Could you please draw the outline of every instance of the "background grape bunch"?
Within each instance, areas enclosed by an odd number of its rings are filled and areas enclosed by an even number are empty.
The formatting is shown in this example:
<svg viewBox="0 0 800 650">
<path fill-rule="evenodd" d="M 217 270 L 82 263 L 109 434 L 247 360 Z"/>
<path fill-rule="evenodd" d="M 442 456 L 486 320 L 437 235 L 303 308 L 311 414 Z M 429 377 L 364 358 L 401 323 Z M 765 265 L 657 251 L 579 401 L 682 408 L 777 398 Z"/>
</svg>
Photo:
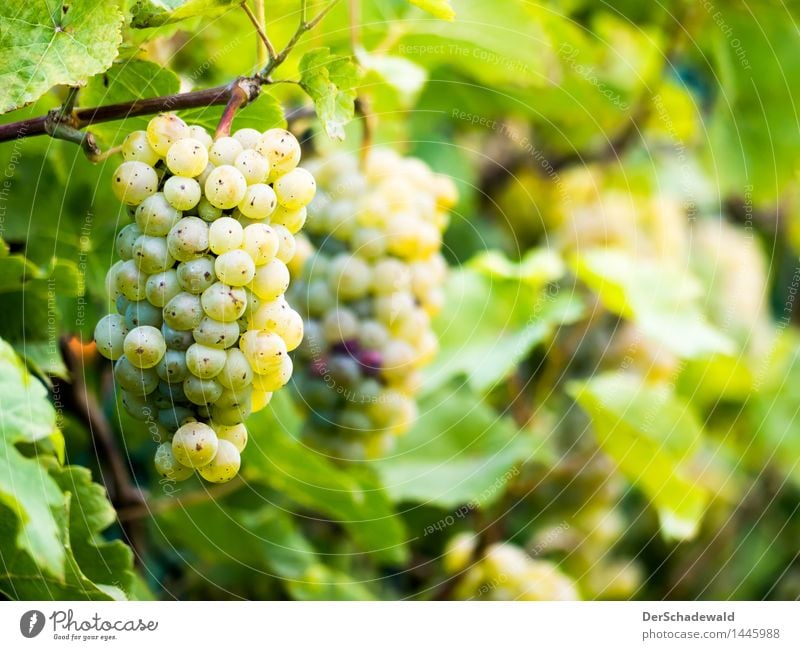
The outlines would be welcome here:
<svg viewBox="0 0 800 650">
<path fill-rule="evenodd" d="M 380 456 L 389 449 L 395 435 L 404 432 L 416 417 L 415 397 L 421 384 L 420 370 L 437 354 L 438 344 L 430 320 L 442 307 L 446 264 L 440 252 L 449 209 L 457 202 L 456 190 L 450 178 L 433 173 L 420 159 L 404 158 L 389 149 L 370 150 L 361 166 L 355 156 L 340 155 L 314 160 L 311 164 L 322 189 L 309 207 L 308 227 L 314 252 L 304 264 L 302 280 L 292 288 L 292 303 L 298 305 L 306 323 L 306 338 L 298 352 L 304 364 L 295 381 L 300 400 L 310 412 L 303 432 L 310 443 L 337 458 L 360 459 Z"/>
<path fill-rule="evenodd" d="M 315 180 L 307 170 L 297 167 L 301 154 L 299 143 L 289 131 L 244 129 L 213 140 L 202 127 L 190 126 L 174 114 L 161 114 L 150 121 L 146 131 L 131 132 L 121 148 L 125 159 L 113 175 L 113 191 L 129 208 L 131 222 L 121 229 L 116 239 L 117 261 L 107 273 L 106 286 L 118 312 L 106 315 L 96 325 L 95 338 L 100 353 L 115 362 L 114 375 L 125 409 L 136 419 L 155 422 L 164 439 L 155 453 L 156 470 L 168 480 L 183 481 L 196 471 L 207 481 L 219 483 L 231 480 L 238 472 L 248 435 L 243 420 L 269 403 L 272 393 L 290 381 L 293 368 L 289 354 L 303 338 L 303 321 L 283 297 L 291 279 L 287 265 L 296 253 L 295 235 L 306 220 L 306 207 L 316 192 Z"/>
</svg>

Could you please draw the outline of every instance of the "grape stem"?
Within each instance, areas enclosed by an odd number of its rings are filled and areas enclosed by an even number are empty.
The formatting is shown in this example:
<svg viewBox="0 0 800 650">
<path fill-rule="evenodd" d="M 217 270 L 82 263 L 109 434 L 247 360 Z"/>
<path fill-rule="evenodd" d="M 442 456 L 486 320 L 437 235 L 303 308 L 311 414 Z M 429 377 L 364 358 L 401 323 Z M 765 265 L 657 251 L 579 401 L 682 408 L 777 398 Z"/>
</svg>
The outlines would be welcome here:
<svg viewBox="0 0 800 650">
<path fill-rule="evenodd" d="M 103 158 L 109 154 L 101 152 L 92 134 L 79 132 L 85 127 L 95 124 L 162 112 L 220 105 L 226 106 L 220 126 L 222 130 L 230 130 L 230 122 L 238 109 L 255 99 L 264 85 L 275 83 L 270 77 L 271 73 L 282 64 L 304 34 L 318 25 L 335 5 L 338 0 L 332 0 L 312 19 L 306 21 L 306 1 L 302 2 L 301 19 L 296 31 L 283 49 L 273 55 L 269 54 L 267 63 L 259 72 L 250 77 L 239 77 L 229 84 L 206 89 L 95 107 L 73 108 L 77 90 L 71 90 L 64 104 L 42 116 L 0 125 L 0 143 L 40 135 L 49 135 L 54 138 L 67 140 L 81 146 L 91 161 L 95 161 Z"/>
<path fill-rule="evenodd" d="M 266 33 L 265 28 L 265 11 L 264 0 L 254 0 L 255 13 L 249 6 L 245 0 L 241 5 L 244 11 L 256 30 L 258 37 L 258 47 L 257 51 L 258 63 L 258 67 L 261 68 L 265 66 L 267 62 L 276 56 L 276 52 L 272 43 Z"/>
</svg>

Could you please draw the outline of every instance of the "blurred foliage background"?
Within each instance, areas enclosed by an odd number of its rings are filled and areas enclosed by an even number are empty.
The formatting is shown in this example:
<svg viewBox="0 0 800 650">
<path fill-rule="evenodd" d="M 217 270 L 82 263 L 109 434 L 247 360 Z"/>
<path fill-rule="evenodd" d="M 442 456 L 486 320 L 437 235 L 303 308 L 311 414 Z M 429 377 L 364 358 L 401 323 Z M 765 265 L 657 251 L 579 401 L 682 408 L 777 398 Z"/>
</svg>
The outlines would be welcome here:
<svg viewBox="0 0 800 650">
<path fill-rule="evenodd" d="M 252 442 L 244 456 L 243 480 L 213 489 L 193 482 L 164 486 L 149 463 L 154 449 L 148 431 L 117 407 L 107 363 L 92 352 L 93 323 L 106 311 L 103 278 L 112 261 L 113 238 L 127 218 L 110 191 L 114 159 L 91 165 L 75 145 L 41 136 L 0 144 L 0 233 L 6 246 L 0 259 L 1 382 L 0 589 L 9 598 L 322 599 L 418 598 L 795 599 L 800 595 L 798 388 L 800 376 L 797 294 L 800 277 L 800 132 L 797 119 L 798 15 L 793 7 L 768 0 L 634 2 L 453 0 L 451 21 L 446 2 L 363 2 L 353 22 L 343 2 L 300 44 L 279 75 L 292 80 L 301 54 L 319 45 L 356 57 L 363 71 L 357 94 L 371 107 L 374 142 L 420 158 L 454 179 L 461 195 L 444 240 L 450 271 L 443 314 L 436 321 L 441 353 L 426 371 L 417 422 L 386 458 L 343 465 L 309 449 L 297 437 L 303 417 L 283 393 L 248 422 Z M 221 84 L 253 71 L 257 36 L 241 8 L 213 2 L 199 15 L 153 27 L 137 28 L 157 2 L 122 2 L 121 43 L 113 67 L 90 78 L 78 96 L 79 105 L 91 106 Z M 237 117 L 235 126 L 275 126 L 279 101 L 310 157 L 361 148 L 364 117 L 349 122 L 343 143 L 330 141 L 304 107 L 307 98 L 289 83 L 275 85 Z M 286 42 L 297 24 L 297 1 L 268 0 L 267 28 L 276 43 Z M 66 89 L 57 86 L 32 103 L 0 117 L 2 124 L 42 114 L 64 101 Z M 147 118 L 132 118 L 89 128 L 106 149 Z M 187 118 L 214 128 L 222 110 L 197 109 Z M 54 546 L 73 540 L 66 561 Z"/>
</svg>

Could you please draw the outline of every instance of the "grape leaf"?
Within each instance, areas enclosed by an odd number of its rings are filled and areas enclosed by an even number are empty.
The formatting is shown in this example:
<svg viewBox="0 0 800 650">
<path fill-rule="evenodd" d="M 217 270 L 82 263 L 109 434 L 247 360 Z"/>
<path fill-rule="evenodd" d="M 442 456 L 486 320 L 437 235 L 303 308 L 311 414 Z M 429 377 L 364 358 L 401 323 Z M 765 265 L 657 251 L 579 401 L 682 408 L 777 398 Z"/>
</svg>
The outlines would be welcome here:
<svg viewBox="0 0 800 650">
<path fill-rule="evenodd" d="M 72 0 L 67 3 L 44 0 L 33 2 L 22 0 L 11 0 L 0 4 L 0 85 L 4 89 L 0 99 L 0 114 L 34 101 L 52 87 L 61 84 L 80 85 L 89 77 L 106 69 L 112 64 L 122 40 L 121 31 L 123 17 L 115 2 L 97 2 L 93 0 Z"/>
<path fill-rule="evenodd" d="M 735 348 L 731 340 L 708 322 L 700 307 L 702 288 L 698 281 L 684 269 L 660 264 L 654 261 L 637 259 L 621 251 L 597 249 L 580 253 L 573 258 L 572 266 L 577 276 L 595 291 L 607 309 L 636 323 L 642 332 L 682 358 L 702 358 L 716 353 L 732 354 Z"/>
<path fill-rule="evenodd" d="M 357 94 L 356 87 L 359 81 L 359 71 L 351 56 L 332 55 L 328 47 L 320 47 L 306 53 L 300 61 L 299 68 L 301 76 L 300 84 L 315 104 L 317 115 L 321 121 L 328 137 L 338 140 L 344 139 L 344 125 L 354 116 L 354 105 Z"/>
<path fill-rule="evenodd" d="M 374 73 L 379 79 L 394 89 L 402 102 L 406 105 L 412 104 L 427 81 L 428 73 L 424 68 L 406 58 L 391 55 L 371 53 L 362 48 L 358 48 L 356 54 L 358 62 L 365 71 Z M 365 85 L 369 85 L 369 80 L 365 80 Z"/>
<path fill-rule="evenodd" d="M 477 392 L 487 391 L 508 376 L 533 348 L 551 337 L 560 325 L 573 322 L 581 316 L 584 308 L 574 295 L 566 295 L 556 288 L 544 291 L 540 288 L 543 281 L 559 277 L 562 269 L 558 266 L 533 270 L 520 265 L 518 270 L 502 269 L 493 263 L 498 260 L 492 256 L 479 259 L 475 267 L 491 268 L 494 278 L 468 268 L 452 273 L 445 287 L 445 308 L 433 323 L 441 346 L 436 359 L 425 371 L 425 390 L 434 390 L 459 373 L 465 374 L 470 385 Z M 538 290 L 530 285 L 534 278 L 538 278 Z M 505 280 L 502 271 L 515 279 Z M 522 282 L 518 278 L 524 275 L 527 279 Z"/>
<path fill-rule="evenodd" d="M 15 545 L 32 557 L 36 563 L 55 577 L 64 576 L 64 554 L 53 509 L 60 506 L 63 499 L 58 487 L 38 461 L 22 455 L 15 445 L 20 442 L 33 442 L 50 436 L 56 429 L 55 410 L 49 402 L 44 386 L 29 373 L 7 342 L 0 340 L 0 449 L 0 502 L 11 510 L 19 524 L 9 521 L 5 532 L 16 529 Z"/>
<path fill-rule="evenodd" d="M 531 458 L 536 452 L 534 441 L 516 427 L 508 417 L 500 416 L 475 395 L 467 385 L 456 387 L 448 386 L 428 395 L 420 404 L 420 416 L 411 429 L 400 439 L 392 455 L 377 462 L 378 470 L 388 491 L 395 500 L 408 500 L 449 508 L 464 504 L 477 507 L 490 504 L 501 496 L 509 479 L 516 475 L 512 469 L 516 462 Z"/>
<path fill-rule="evenodd" d="M 691 408 L 676 397 L 667 385 L 648 385 L 632 374 L 611 373 L 597 376 L 585 382 L 571 382 L 566 389 L 590 417 L 600 446 L 616 463 L 628 480 L 647 495 L 657 510 L 664 536 L 671 539 L 690 539 L 696 534 L 708 499 L 708 492 L 689 471 L 688 466 L 701 445 L 702 431 L 701 426 Z"/>
<path fill-rule="evenodd" d="M 131 7 L 131 26 L 140 29 L 160 26 L 199 16 L 212 17 L 220 14 L 234 6 L 241 4 L 240 0 L 136 0 Z"/>
<path fill-rule="evenodd" d="M 246 423 L 251 434 L 243 465 L 245 476 L 251 480 L 264 482 L 296 503 L 321 513 L 342 525 L 361 548 L 388 562 L 402 562 L 406 555 L 404 530 L 400 518 L 394 513 L 387 495 L 378 482 L 363 473 L 338 468 L 324 456 L 311 450 L 295 438 L 301 424 L 288 396 L 282 392 L 276 394 L 269 408 L 250 417 Z"/>
<path fill-rule="evenodd" d="M 454 19 L 456 14 L 451 5 L 449 0 L 410 0 L 411 4 L 412 4 L 427 12 L 437 18 L 450 21 Z"/>
</svg>

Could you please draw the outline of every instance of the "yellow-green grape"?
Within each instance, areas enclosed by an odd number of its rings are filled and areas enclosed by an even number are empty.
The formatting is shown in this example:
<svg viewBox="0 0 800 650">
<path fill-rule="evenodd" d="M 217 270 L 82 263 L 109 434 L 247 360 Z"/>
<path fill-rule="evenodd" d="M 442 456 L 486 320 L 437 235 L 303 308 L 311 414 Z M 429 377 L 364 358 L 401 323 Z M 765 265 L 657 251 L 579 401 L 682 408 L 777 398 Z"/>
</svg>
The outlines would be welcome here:
<svg viewBox="0 0 800 650">
<path fill-rule="evenodd" d="M 215 426 L 214 429 L 220 441 L 225 440 L 233 444 L 240 453 L 245 449 L 248 439 L 248 433 L 244 424 L 240 423 L 232 426 L 219 425 Z"/>
<path fill-rule="evenodd" d="M 223 349 L 227 348 L 235 344 L 239 338 L 240 330 L 238 322 L 225 322 L 217 321 L 205 315 L 198 325 L 194 328 L 193 333 L 194 340 L 198 343 L 208 346 Z"/>
<path fill-rule="evenodd" d="M 208 150 L 213 144 L 213 139 L 204 128 L 198 125 L 190 125 L 188 128 L 188 137 L 198 141 Z"/>
<path fill-rule="evenodd" d="M 212 285 L 216 280 L 214 267 L 215 261 L 212 255 L 204 255 L 179 264 L 176 271 L 177 280 L 181 289 L 190 293 L 199 294 Z"/>
<path fill-rule="evenodd" d="M 359 258 L 345 254 L 341 254 L 332 259 L 328 269 L 328 275 L 329 285 L 332 291 L 342 298 L 348 300 L 358 299 L 366 295 L 372 283 L 372 270 L 368 264 Z"/>
<path fill-rule="evenodd" d="M 279 244 L 278 250 L 275 256 L 281 261 L 288 265 L 294 257 L 297 249 L 296 239 L 286 227 L 281 225 L 275 225 L 273 228 L 278 238 Z"/>
<path fill-rule="evenodd" d="M 157 448 L 154 459 L 154 463 L 157 473 L 165 479 L 179 482 L 188 479 L 194 473 L 193 469 L 185 466 L 178 462 L 173 452 L 171 442 L 164 442 Z"/>
<path fill-rule="evenodd" d="M 161 157 L 165 157 L 173 144 L 179 140 L 189 136 L 189 128 L 183 120 L 174 114 L 164 113 L 153 117 L 148 124 L 146 132 L 148 142 L 151 148 Z"/>
<path fill-rule="evenodd" d="M 248 287 L 262 300 L 272 300 L 283 294 L 289 286 L 290 280 L 290 275 L 287 266 L 282 262 L 275 258 L 260 266 L 256 267 L 255 273 L 252 281 Z"/>
<path fill-rule="evenodd" d="M 209 233 L 208 237 L 210 250 L 215 254 L 219 255 L 239 248 L 243 245 L 244 231 L 242 226 L 237 220 L 230 217 L 222 217 L 212 222 L 209 228 Z"/>
<path fill-rule="evenodd" d="M 232 136 L 235 139 L 241 144 L 244 149 L 255 149 L 259 142 L 262 136 L 262 133 L 255 129 L 251 128 L 242 128 L 234 132 Z"/>
<path fill-rule="evenodd" d="M 152 368 L 161 360 L 166 350 L 166 343 L 159 329 L 151 326 L 139 326 L 129 331 L 124 340 L 123 346 L 125 355 L 132 365 L 143 369 Z"/>
<path fill-rule="evenodd" d="M 189 422 L 180 427 L 175 433 L 172 440 L 172 451 L 178 462 L 186 467 L 199 468 L 211 462 L 217 452 L 219 443 L 215 433 L 210 426 L 201 422 Z"/>
<path fill-rule="evenodd" d="M 252 412 L 252 405 L 248 400 L 248 403 L 240 407 L 222 408 L 214 405 L 210 407 L 210 417 L 215 424 L 221 424 L 230 426 L 244 421 Z"/>
<path fill-rule="evenodd" d="M 203 379 L 191 374 L 184 380 L 182 387 L 186 398 L 194 405 L 201 406 L 214 403 L 222 394 L 223 388 L 215 378 L 209 379 Z"/>
<path fill-rule="evenodd" d="M 244 251 L 248 253 L 257 267 L 268 262 L 276 256 L 280 247 L 280 240 L 276 229 L 264 223 L 255 223 L 245 227 L 243 231 L 243 240 L 241 245 Z"/>
<path fill-rule="evenodd" d="M 188 376 L 188 369 L 186 360 L 186 356 L 182 350 L 170 349 L 168 348 L 162 358 L 156 366 L 156 371 L 160 379 L 168 383 L 182 383 Z"/>
<path fill-rule="evenodd" d="M 202 196 L 202 192 L 199 182 L 193 178 L 182 176 L 172 176 L 165 182 L 163 190 L 164 195 L 169 203 L 175 208 L 182 211 L 187 211 L 195 208 L 198 204 Z"/>
<path fill-rule="evenodd" d="M 284 355 L 277 366 L 269 367 L 266 372 L 254 374 L 253 383 L 254 387 L 261 391 L 273 392 L 278 390 L 287 384 L 291 378 L 293 371 L 293 363 L 291 359 L 288 355 Z"/>
<path fill-rule="evenodd" d="M 195 343 L 188 348 L 185 354 L 187 367 L 193 375 L 202 379 L 211 379 L 218 375 L 225 364 L 227 357 L 225 351 L 221 349 Z"/>
<path fill-rule="evenodd" d="M 183 291 L 177 294 L 164 306 L 163 311 L 164 323 L 174 330 L 192 330 L 198 326 L 203 316 L 203 310 L 200 296 Z"/>
<path fill-rule="evenodd" d="M 302 342 L 304 334 L 304 323 L 302 318 L 298 312 L 290 310 L 283 328 L 278 330 L 279 335 L 283 338 L 289 351 L 297 349 Z"/>
<path fill-rule="evenodd" d="M 246 357 L 240 348 L 234 347 L 225 351 L 226 357 L 225 364 L 216 379 L 223 388 L 236 391 L 243 389 L 251 384 L 253 380 L 253 371 Z"/>
<path fill-rule="evenodd" d="M 254 278 L 256 267 L 253 260 L 247 252 L 240 249 L 225 252 L 217 257 L 215 263 L 215 268 L 216 274 L 220 281 L 231 286 L 243 286 L 249 284 Z"/>
<path fill-rule="evenodd" d="M 96 343 L 98 351 L 106 358 L 112 360 L 118 359 L 124 353 L 124 341 L 128 331 L 124 317 L 118 314 L 108 314 L 99 320 L 94 331 L 94 339 Z"/>
<path fill-rule="evenodd" d="M 124 354 L 115 362 L 114 369 L 114 377 L 117 384 L 124 390 L 134 395 L 142 397 L 152 393 L 158 387 L 159 379 L 157 372 L 152 368 L 143 369 L 133 365 Z"/>
<path fill-rule="evenodd" d="M 279 204 L 269 219 L 271 223 L 285 226 L 292 234 L 298 233 L 306 223 L 307 217 L 307 208 L 304 206 L 295 210 L 290 210 Z"/>
<path fill-rule="evenodd" d="M 127 161 L 136 161 L 144 163 L 151 166 L 155 166 L 159 161 L 160 157 L 158 153 L 153 150 L 148 141 L 146 132 L 142 130 L 131 132 L 126 138 L 122 145 L 122 152 L 123 158 Z"/>
<path fill-rule="evenodd" d="M 141 235 L 134 244 L 132 250 L 133 258 L 140 270 L 148 275 L 163 272 L 172 267 L 175 261 L 170 254 L 167 244 L 167 240 L 163 237 L 155 237 L 147 235 Z"/>
<path fill-rule="evenodd" d="M 295 168 L 300 161 L 301 149 L 297 139 L 288 131 L 276 128 L 267 130 L 260 139 L 255 149 L 269 161 L 272 178 L 285 174 Z"/>
<path fill-rule="evenodd" d="M 246 295 L 243 288 L 230 286 L 220 282 L 216 282 L 202 293 L 201 298 L 202 310 L 210 317 L 221 322 L 230 322 L 237 321 L 242 315 L 246 306 Z"/>
<path fill-rule="evenodd" d="M 308 205 L 312 200 L 316 192 L 316 184 L 312 175 L 306 170 L 302 168 L 295 168 L 277 179 L 274 183 L 274 189 L 279 204 L 290 210 L 296 210 Z"/>
<path fill-rule="evenodd" d="M 155 193 L 158 187 L 158 176 L 154 168 L 143 162 L 131 160 L 122 163 L 114 172 L 112 186 L 114 193 L 120 201 L 129 205 L 138 205 L 149 196 Z"/>
<path fill-rule="evenodd" d="M 166 322 L 161 325 L 161 330 L 167 344 L 170 349 L 185 351 L 193 342 L 192 332 L 188 330 L 178 330 L 171 327 Z"/>
<path fill-rule="evenodd" d="M 181 292 L 181 287 L 178 280 L 178 275 L 174 268 L 149 276 L 146 281 L 145 290 L 146 299 L 154 306 L 163 308 L 174 296 Z"/>
<path fill-rule="evenodd" d="M 142 231 L 136 223 L 130 223 L 121 229 L 117 235 L 115 240 L 115 244 L 118 255 L 123 260 L 128 260 L 132 258 L 133 254 L 133 245 L 138 237 L 142 235 Z"/>
<path fill-rule="evenodd" d="M 253 413 L 257 413 L 267 406 L 271 400 L 273 393 L 269 391 L 259 390 L 254 389 L 251 398 L 251 407 Z"/>
<path fill-rule="evenodd" d="M 133 259 L 123 262 L 116 268 L 115 279 L 115 288 L 124 296 L 129 300 L 134 301 L 145 299 L 146 295 L 146 289 L 147 275 L 140 270 Z"/>
<path fill-rule="evenodd" d="M 284 297 L 280 296 L 274 300 L 262 303 L 252 314 L 251 318 L 252 324 L 255 329 L 277 332 L 285 328 L 287 324 L 291 307 Z"/>
<path fill-rule="evenodd" d="M 203 478 L 208 481 L 214 483 L 224 483 L 233 479 L 239 471 L 241 462 L 240 452 L 233 443 L 227 440 L 219 440 L 217 451 L 213 459 L 209 463 L 199 467 L 198 471 Z"/>
<path fill-rule="evenodd" d="M 288 350 L 285 342 L 278 334 L 256 330 L 250 330 L 243 334 L 240 340 L 240 347 L 254 372 L 261 374 L 267 374 L 279 368 L 283 360 L 288 358 Z"/>
<path fill-rule="evenodd" d="M 174 175 L 179 176 L 194 177 L 202 173 L 205 169 L 209 161 L 209 157 L 207 149 L 202 142 L 190 137 L 186 137 L 173 143 L 166 154 L 166 163 L 168 168 Z"/>
<path fill-rule="evenodd" d="M 144 200 L 136 209 L 135 216 L 136 224 L 143 234 L 151 236 L 166 236 L 181 217 L 181 213 L 169 203 L 163 192 L 157 192 Z"/>
<path fill-rule="evenodd" d="M 208 201 L 205 197 L 202 196 L 196 207 L 196 209 L 198 216 L 207 222 L 212 222 L 221 217 L 223 213 L 222 210 L 212 205 Z"/>
<path fill-rule="evenodd" d="M 240 212 L 247 217 L 256 220 L 260 220 L 268 218 L 273 212 L 277 205 L 276 193 L 270 186 L 262 183 L 256 183 L 247 187 L 244 197 L 238 205 Z"/>
<path fill-rule="evenodd" d="M 211 172 L 205 182 L 205 193 L 208 200 L 213 206 L 225 210 L 231 209 L 237 206 L 245 196 L 247 189 L 247 183 L 241 172 L 231 165 L 221 165 Z"/>
<path fill-rule="evenodd" d="M 270 172 L 270 167 L 269 163 L 261 154 L 249 148 L 247 148 L 238 155 L 235 160 L 234 165 L 242 174 L 245 178 L 248 184 L 263 184 L 267 179 Z"/>
<path fill-rule="evenodd" d="M 205 254 L 209 247 L 209 227 L 207 223 L 198 217 L 184 217 L 170 230 L 167 236 L 167 242 L 170 254 L 178 261 L 185 262 Z"/>
<path fill-rule="evenodd" d="M 214 142 L 209 151 L 209 158 L 210 162 L 217 166 L 230 166 L 234 165 L 236 159 L 243 150 L 243 146 L 236 138 L 230 137 L 221 137 Z"/>
</svg>

